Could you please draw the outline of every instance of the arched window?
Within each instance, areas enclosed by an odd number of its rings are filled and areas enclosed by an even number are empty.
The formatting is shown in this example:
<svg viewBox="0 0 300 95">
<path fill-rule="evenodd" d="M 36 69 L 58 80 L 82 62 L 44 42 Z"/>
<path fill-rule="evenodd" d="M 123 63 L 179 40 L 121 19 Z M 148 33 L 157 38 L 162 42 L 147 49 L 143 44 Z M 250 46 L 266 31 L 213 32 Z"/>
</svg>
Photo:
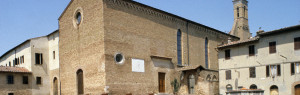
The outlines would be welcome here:
<svg viewBox="0 0 300 95">
<path fill-rule="evenodd" d="M 77 90 L 79 95 L 82 94 L 84 94 L 84 86 L 83 75 L 83 71 L 80 69 L 76 72 L 77 76 Z"/>
<path fill-rule="evenodd" d="M 232 85 L 228 84 L 227 86 L 226 84 L 226 90 L 228 91 L 232 91 L 233 89 L 232 90 Z"/>
<path fill-rule="evenodd" d="M 209 64 L 208 63 L 208 40 L 209 39 L 205 38 L 205 66 L 207 69 Z"/>
<path fill-rule="evenodd" d="M 279 95 L 278 91 L 278 87 L 275 85 L 274 85 L 270 87 L 270 95 Z"/>
<path fill-rule="evenodd" d="M 53 84 L 53 95 L 58 95 L 58 81 L 56 77 L 54 77 Z"/>
<path fill-rule="evenodd" d="M 237 17 L 239 17 L 239 8 L 237 8 Z"/>
<path fill-rule="evenodd" d="M 178 61 L 178 65 L 182 65 L 182 48 L 181 43 L 182 45 L 181 39 L 182 41 L 182 34 L 180 29 L 178 29 L 177 34 L 177 55 Z"/>
<path fill-rule="evenodd" d="M 195 82 L 195 78 L 193 74 L 192 73 L 189 77 L 188 81 L 189 93 L 190 94 L 194 94 Z"/>
<path fill-rule="evenodd" d="M 213 81 L 217 81 L 218 80 L 215 74 L 213 77 Z"/>
<path fill-rule="evenodd" d="M 246 17 L 246 8 L 245 5 L 243 9 L 244 9 L 243 13 L 244 11 L 244 17 Z"/>
<path fill-rule="evenodd" d="M 250 87 L 250 89 L 257 89 L 257 86 L 254 84 L 253 83 Z"/>
</svg>

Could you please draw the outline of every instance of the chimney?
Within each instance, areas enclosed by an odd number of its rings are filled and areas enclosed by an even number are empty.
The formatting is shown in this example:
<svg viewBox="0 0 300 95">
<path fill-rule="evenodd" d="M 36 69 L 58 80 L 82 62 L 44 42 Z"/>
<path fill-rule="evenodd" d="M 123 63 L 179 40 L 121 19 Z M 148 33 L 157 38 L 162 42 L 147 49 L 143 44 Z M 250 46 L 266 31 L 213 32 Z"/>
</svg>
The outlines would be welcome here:
<svg viewBox="0 0 300 95">
<path fill-rule="evenodd" d="M 228 43 L 231 43 L 232 42 L 230 36 L 228 39 Z"/>
<path fill-rule="evenodd" d="M 263 31 L 265 30 L 260 30 L 256 32 L 256 35 L 258 35 L 265 32 Z"/>
</svg>

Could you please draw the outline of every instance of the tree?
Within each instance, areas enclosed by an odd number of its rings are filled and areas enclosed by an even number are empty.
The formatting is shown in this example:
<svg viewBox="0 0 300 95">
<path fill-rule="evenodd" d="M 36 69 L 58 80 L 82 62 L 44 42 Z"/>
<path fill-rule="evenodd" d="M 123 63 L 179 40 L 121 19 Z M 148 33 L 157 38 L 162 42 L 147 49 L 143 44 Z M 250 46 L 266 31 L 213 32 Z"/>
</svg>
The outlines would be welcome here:
<svg viewBox="0 0 300 95">
<path fill-rule="evenodd" d="M 180 85 L 179 81 L 178 83 L 176 77 L 171 83 L 171 84 L 173 88 L 173 94 L 175 94 L 176 95 L 179 90 Z"/>
</svg>

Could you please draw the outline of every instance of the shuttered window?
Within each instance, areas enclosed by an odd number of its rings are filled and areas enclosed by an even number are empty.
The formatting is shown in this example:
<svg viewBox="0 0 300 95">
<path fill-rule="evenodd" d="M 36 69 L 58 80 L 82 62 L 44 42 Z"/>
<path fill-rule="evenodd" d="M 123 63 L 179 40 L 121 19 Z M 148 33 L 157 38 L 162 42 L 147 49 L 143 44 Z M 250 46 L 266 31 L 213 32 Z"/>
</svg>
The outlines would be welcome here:
<svg viewBox="0 0 300 95">
<path fill-rule="evenodd" d="M 23 76 L 23 84 L 28 84 L 28 76 Z"/>
<path fill-rule="evenodd" d="M 294 75 L 295 73 L 295 67 L 294 63 L 291 63 L 291 75 Z"/>
<path fill-rule="evenodd" d="M 225 51 L 225 59 L 230 59 L 230 49 L 226 50 Z"/>
<path fill-rule="evenodd" d="M 255 78 L 256 76 L 256 74 L 255 67 L 251 67 L 250 69 L 249 67 L 249 72 L 250 76 L 249 74 L 250 78 Z"/>
<path fill-rule="evenodd" d="M 298 38 L 294 38 L 294 48 L 295 50 L 299 50 L 300 48 L 300 37 L 296 37 Z"/>
<path fill-rule="evenodd" d="M 42 78 L 40 77 L 36 77 L 36 84 L 42 84 Z"/>
<path fill-rule="evenodd" d="M 230 80 L 231 78 L 231 70 L 227 70 L 226 73 L 226 80 Z"/>
<path fill-rule="evenodd" d="M 269 53 L 271 54 L 272 53 L 276 53 L 276 42 L 269 42 Z"/>
<path fill-rule="evenodd" d="M 281 69 L 280 65 L 277 65 L 277 76 L 281 76 Z"/>
<path fill-rule="evenodd" d="M 7 78 L 7 84 L 14 84 L 14 76 L 12 75 L 8 75 Z"/>
<path fill-rule="evenodd" d="M 269 77 L 270 75 L 270 73 L 269 66 L 266 66 L 266 77 Z"/>
<path fill-rule="evenodd" d="M 249 56 L 254 56 L 255 54 L 255 49 L 254 45 L 250 45 L 252 46 L 249 46 Z"/>
<path fill-rule="evenodd" d="M 43 64 L 43 58 L 42 53 L 35 53 L 35 58 L 36 64 Z"/>
</svg>

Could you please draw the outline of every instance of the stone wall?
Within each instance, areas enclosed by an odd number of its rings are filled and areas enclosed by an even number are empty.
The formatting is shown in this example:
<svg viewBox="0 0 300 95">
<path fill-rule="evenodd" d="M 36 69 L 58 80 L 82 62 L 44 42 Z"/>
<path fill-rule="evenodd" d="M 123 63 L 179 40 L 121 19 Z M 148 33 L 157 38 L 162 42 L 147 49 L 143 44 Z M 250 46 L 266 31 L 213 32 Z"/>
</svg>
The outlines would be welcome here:
<svg viewBox="0 0 300 95">
<path fill-rule="evenodd" d="M 125 94 L 127 93 L 138 94 L 159 93 L 158 85 L 158 73 L 161 72 L 166 73 L 165 82 L 165 93 L 172 93 L 171 81 L 180 76 L 177 65 L 177 32 L 179 28 L 182 32 L 182 55 L 183 65 L 188 66 L 196 66 L 201 65 L 205 66 L 204 45 L 205 38 L 209 39 L 209 68 L 216 70 L 218 69 L 217 54 L 216 47 L 223 42 L 226 43 L 228 37 L 233 37 L 233 41 L 238 39 L 214 29 L 156 9 L 150 7 L 133 1 L 117 0 L 95 0 L 84 2 L 81 0 L 72 0 L 62 15 L 59 20 L 60 42 L 59 46 L 60 52 L 60 74 L 62 94 L 77 94 L 76 73 L 77 70 L 82 69 L 84 77 L 84 94 L 100 94 L 104 93 L 104 88 L 107 87 L 110 94 Z M 175 68 L 156 67 L 153 62 L 153 57 L 168 59 Z M 144 61 L 144 72 L 132 72 L 132 59 L 140 59 Z M 74 24 L 75 14 L 78 8 L 82 14 L 82 20 L 79 25 Z M 115 62 L 114 57 L 118 53 L 122 53 L 125 57 L 124 63 L 118 64 Z"/>
<path fill-rule="evenodd" d="M 221 49 L 219 53 L 220 71 L 220 93 L 225 95 L 226 89 L 226 85 L 230 84 L 233 88 L 233 90 L 237 90 L 238 86 L 241 86 L 249 89 L 252 84 L 256 85 L 258 89 L 263 89 L 265 95 L 270 95 L 270 87 L 274 85 L 278 87 L 280 95 L 293 95 L 294 87 L 299 81 L 300 74 L 291 75 L 291 63 L 300 62 L 299 57 L 300 51 L 294 49 L 294 38 L 300 37 L 300 33 L 299 29 L 292 31 L 280 31 L 280 34 L 276 34 L 260 37 L 259 41 L 252 43 L 248 43 L 241 45 Z M 266 72 L 266 67 L 271 65 L 280 65 L 281 75 L 272 77 L 267 77 Z M 276 41 L 276 53 L 269 53 L 269 42 L 274 42 L 272 41 Z M 255 48 L 255 56 L 249 56 L 249 46 L 254 44 Z M 254 78 L 250 78 L 250 67 L 255 67 L 256 77 Z M 225 50 L 230 48 L 231 52 L 231 58 L 227 60 L 225 58 Z M 225 75 L 226 70 L 231 70 L 231 79 L 226 80 L 226 73 Z"/>
<path fill-rule="evenodd" d="M 60 30 L 59 51 L 60 67 L 61 93 L 64 95 L 72 95 L 77 94 L 77 84 L 76 73 L 80 68 L 83 72 L 84 80 L 84 94 L 100 94 L 104 93 L 104 88 L 106 84 L 105 81 L 105 68 L 104 61 L 105 63 L 104 48 L 104 36 L 103 17 L 102 0 L 72 0 L 59 19 L 59 32 Z M 81 11 L 82 19 L 80 25 L 77 25 L 74 21 L 76 16 L 76 11 Z"/>
<path fill-rule="evenodd" d="M 33 83 L 29 80 L 32 80 L 31 76 L 32 76 L 31 74 L 19 73 L 5 73 L 1 72 L 0 75 L 0 94 L 3 95 L 8 95 L 8 93 L 14 93 L 14 95 L 32 95 L 32 90 L 31 88 Z M 7 75 L 13 75 L 14 77 L 14 84 L 7 84 Z M 28 80 L 29 83 L 27 84 L 23 84 L 23 79 L 22 77 L 24 76 L 28 76 L 29 79 Z"/>
</svg>

